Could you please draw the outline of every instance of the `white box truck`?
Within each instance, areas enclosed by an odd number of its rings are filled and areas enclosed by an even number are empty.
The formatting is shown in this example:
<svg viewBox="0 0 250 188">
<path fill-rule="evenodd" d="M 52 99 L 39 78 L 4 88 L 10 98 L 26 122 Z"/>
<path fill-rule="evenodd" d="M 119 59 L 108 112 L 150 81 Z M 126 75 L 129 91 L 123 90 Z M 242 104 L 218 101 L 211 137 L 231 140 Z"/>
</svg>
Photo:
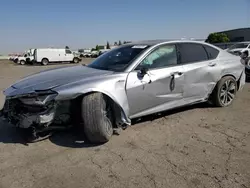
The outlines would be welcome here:
<svg viewBox="0 0 250 188">
<path fill-rule="evenodd" d="M 66 62 L 79 63 L 81 59 L 77 57 L 73 54 L 71 50 L 67 49 L 49 48 L 38 48 L 34 50 L 34 55 L 33 53 L 35 63 L 39 63 L 43 65 L 47 65 L 49 63 L 55 63 Z"/>
</svg>

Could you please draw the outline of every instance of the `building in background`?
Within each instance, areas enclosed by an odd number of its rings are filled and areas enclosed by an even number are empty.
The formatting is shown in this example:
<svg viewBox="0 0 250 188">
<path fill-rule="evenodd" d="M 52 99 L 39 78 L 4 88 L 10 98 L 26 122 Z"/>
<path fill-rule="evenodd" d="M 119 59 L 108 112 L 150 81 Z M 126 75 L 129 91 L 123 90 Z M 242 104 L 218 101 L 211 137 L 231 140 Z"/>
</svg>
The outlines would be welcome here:
<svg viewBox="0 0 250 188">
<path fill-rule="evenodd" d="M 250 28 L 240 28 L 238 29 L 229 30 L 218 32 L 219 33 L 225 33 L 229 38 L 231 43 L 232 42 L 237 42 L 250 41 Z"/>
</svg>

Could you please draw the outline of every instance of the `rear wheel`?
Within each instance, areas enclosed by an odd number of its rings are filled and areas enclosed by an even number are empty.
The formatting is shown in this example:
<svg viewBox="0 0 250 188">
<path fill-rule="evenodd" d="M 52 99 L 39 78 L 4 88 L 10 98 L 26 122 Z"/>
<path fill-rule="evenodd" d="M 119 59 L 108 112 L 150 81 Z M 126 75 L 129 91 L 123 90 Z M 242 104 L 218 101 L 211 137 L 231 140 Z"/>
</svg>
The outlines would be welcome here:
<svg viewBox="0 0 250 188">
<path fill-rule="evenodd" d="M 111 105 L 108 98 L 103 95 L 104 94 L 98 93 L 93 93 L 86 96 L 82 99 L 82 110 L 81 114 L 83 122 L 83 129 L 86 136 L 88 140 L 92 143 L 104 143 L 108 141 L 111 137 L 113 133 L 113 115 Z"/>
<path fill-rule="evenodd" d="M 235 79 L 231 76 L 225 76 L 218 82 L 212 94 L 212 98 L 211 99 L 213 104 L 218 107 L 225 107 L 231 105 L 236 95 L 237 89 L 237 83 Z"/>
<path fill-rule="evenodd" d="M 47 58 L 43 58 L 41 62 L 42 65 L 48 65 L 49 61 Z"/>
</svg>

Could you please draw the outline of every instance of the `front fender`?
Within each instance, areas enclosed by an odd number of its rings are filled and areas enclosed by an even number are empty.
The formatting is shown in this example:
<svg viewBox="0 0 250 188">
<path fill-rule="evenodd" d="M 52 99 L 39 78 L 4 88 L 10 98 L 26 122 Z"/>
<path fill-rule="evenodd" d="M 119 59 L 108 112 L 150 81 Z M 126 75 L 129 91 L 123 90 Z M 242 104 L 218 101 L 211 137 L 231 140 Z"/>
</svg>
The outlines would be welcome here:
<svg viewBox="0 0 250 188">
<path fill-rule="evenodd" d="M 96 82 L 95 84 L 91 83 L 87 84 L 75 84 L 74 86 L 62 88 L 61 87 L 52 89 L 58 93 L 58 96 L 54 99 L 58 101 L 63 100 L 71 100 L 83 95 L 93 92 L 98 92 L 102 93 L 106 95 L 114 101 L 121 110 L 126 119 L 126 121 L 129 121 L 129 109 L 126 92 L 125 89 L 125 81 L 118 80 L 114 79 L 116 80 L 110 80 L 106 82 L 105 81 L 101 82 Z"/>
</svg>

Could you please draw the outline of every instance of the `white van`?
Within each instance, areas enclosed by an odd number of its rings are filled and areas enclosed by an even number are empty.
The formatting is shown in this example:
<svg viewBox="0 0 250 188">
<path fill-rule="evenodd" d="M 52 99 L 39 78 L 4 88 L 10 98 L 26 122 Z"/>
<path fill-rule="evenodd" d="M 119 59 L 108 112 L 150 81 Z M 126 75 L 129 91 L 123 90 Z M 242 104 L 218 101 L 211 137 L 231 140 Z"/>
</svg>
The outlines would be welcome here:
<svg viewBox="0 0 250 188">
<path fill-rule="evenodd" d="M 51 62 L 51 63 L 62 62 L 68 62 L 79 63 L 80 59 L 73 54 L 71 50 L 67 49 L 46 48 L 38 48 L 40 49 L 35 49 L 34 52 L 33 57 L 34 55 L 34 62 L 41 63 L 42 65 L 46 65 Z"/>
</svg>

